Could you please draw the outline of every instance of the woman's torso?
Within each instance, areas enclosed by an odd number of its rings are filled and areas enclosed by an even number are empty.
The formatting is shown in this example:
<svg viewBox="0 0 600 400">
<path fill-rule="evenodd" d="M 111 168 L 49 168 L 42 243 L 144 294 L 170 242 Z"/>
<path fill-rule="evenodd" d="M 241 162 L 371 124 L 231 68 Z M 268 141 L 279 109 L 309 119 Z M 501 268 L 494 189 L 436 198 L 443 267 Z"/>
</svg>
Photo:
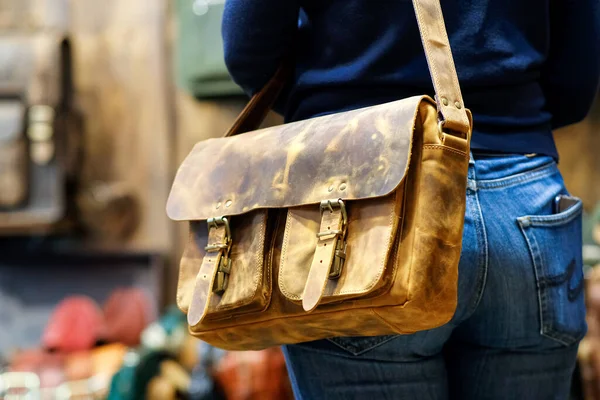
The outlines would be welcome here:
<svg viewBox="0 0 600 400">
<path fill-rule="evenodd" d="M 381 103 L 424 93 L 434 94 L 411 2 L 404 0 L 304 0 L 298 39 L 296 81 L 285 110 L 286 120 L 292 121 Z M 441 3 L 466 106 L 471 108 L 475 122 L 473 147 L 520 152 L 519 143 L 531 139 L 526 151 L 556 155 L 551 133 L 551 114 L 544 109 L 544 94 L 540 80 L 541 70 L 549 49 L 549 20 L 547 0 L 506 0 L 500 1 L 446 0 Z"/>
</svg>

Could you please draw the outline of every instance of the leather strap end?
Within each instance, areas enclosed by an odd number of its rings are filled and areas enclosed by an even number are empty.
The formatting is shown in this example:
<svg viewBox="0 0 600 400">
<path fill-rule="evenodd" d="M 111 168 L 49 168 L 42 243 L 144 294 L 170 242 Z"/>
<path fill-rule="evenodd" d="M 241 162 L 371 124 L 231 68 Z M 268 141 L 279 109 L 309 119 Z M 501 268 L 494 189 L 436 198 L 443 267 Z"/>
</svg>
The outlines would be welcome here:
<svg viewBox="0 0 600 400">
<path fill-rule="evenodd" d="M 302 304 L 304 311 L 309 312 L 313 311 L 319 304 L 322 298 L 334 260 L 337 242 L 340 239 L 338 235 L 333 234 L 321 237 L 318 242 L 302 297 Z M 326 211 L 323 215 L 320 228 L 320 232 L 329 232 L 333 230 L 338 230 L 342 228 L 343 215 L 340 209 L 336 209 L 331 212 Z"/>
<path fill-rule="evenodd" d="M 219 262 L 221 257 L 221 253 L 209 253 L 204 258 L 199 272 L 196 278 L 196 282 L 187 316 L 188 323 L 190 326 L 194 326 L 202 322 L 207 315 L 213 292 L 212 288 L 213 288 L 217 272 Z"/>
<path fill-rule="evenodd" d="M 306 285 L 302 297 L 302 304 L 304 311 L 309 312 L 313 311 L 321 301 L 333 262 L 335 251 L 336 237 L 329 240 L 320 240 L 310 270 Z"/>
</svg>

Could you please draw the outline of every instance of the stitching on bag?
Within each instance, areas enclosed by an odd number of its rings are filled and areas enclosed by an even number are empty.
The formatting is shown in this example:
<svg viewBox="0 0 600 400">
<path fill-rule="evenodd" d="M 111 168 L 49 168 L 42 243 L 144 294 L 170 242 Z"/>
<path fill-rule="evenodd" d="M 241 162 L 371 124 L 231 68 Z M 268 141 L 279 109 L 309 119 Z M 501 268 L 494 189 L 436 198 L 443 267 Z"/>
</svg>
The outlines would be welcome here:
<svg viewBox="0 0 600 400">
<path fill-rule="evenodd" d="M 332 295 L 327 295 L 327 297 L 332 297 L 337 295 L 362 294 L 370 291 L 374 287 L 375 287 L 385 271 L 385 267 L 389 258 L 390 247 L 392 249 L 395 236 L 391 234 L 393 230 L 393 225 L 395 213 L 395 204 L 397 197 L 397 189 L 394 193 L 393 206 L 391 211 L 389 215 L 388 226 L 390 233 L 386 252 L 388 253 L 388 257 L 384 257 L 380 266 L 379 270 L 379 274 L 373 278 L 372 282 L 365 288 L 359 290 L 347 291 L 342 291 L 338 293 L 334 291 Z"/>
<path fill-rule="evenodd" d="M 402 329 L 400 329 L 393 324 L 389 322 L 382 316 L 379 313 L 376 309 L 372 308 L 371 311 L 376 318 L 377 318 L 383 323 L 387 326 L 393 329 L 395 332 L 400 333 L 404 333 Z M 402 304 L 406 306 L 406 303 Z"/>
<path fill-rule="evenodd" d="M 234 308 L 252 303 L 256 295 L 256 292 L 258 288 L 260 279 L 260 275 L 262 274 L 262 270 L 259 268 L 254 268 L 256 271 L 253 277 L 254 288 L 253 289 L 254 295 L 248 299 L 243 299 L 238 301 L 234 303 L 221 306 L 218 306 L 213 309 L 213 312 L 218 311 L 225 311 Z M 264 226 L 265 228 L 266 213 L 265 213 L 260 224 L 259 223 L 260 234 L 259 241 L 261 245 L 260 247 L 261 249 L 257 254 L 256 259 L 256 263 L 257 267 L 259 267 L 263 264 L 262 260 L 264 253 L 265 231 Z M 210 314 L 210 308 L 209 311 Z"/>
<path fill-rule="evenodd" d="M 408 272 L 407 281 L 406 300 L 410 301 L 412 296 L 410 283 L 413 272 L 414 249 L 416 241 L 416 231 L 412 236 L 412 242 L 410 246 L 411 250 L 410 255 L 410 260 L 408 264 L 409 271 Z M 418 206 L 414 217 L 414 221 L 418 221 L 420 214 L 420 209 Z M 421 128 L 423 129 L 424 123 L 424 119 L 423 115 L 419 111 L 419 116 L 421 124 Z M 416 189 L 417 195 L 420 190 L 418 183 L 418 181 L 414 181 Z M 421 151 L 420 155 L 420 159 L 414 162 L 423 163 L 423 155 Z M 413 136 L 416 129 L 416 123 L 413 129 Z M 411 157 L 412 155 L 412 147 L 411 149 Z M 406 190 L 408 191 L 408 187 Z"/>
<path fill-rule="evenodd" d="M 289 291 L 286 286 L 283 278 L 284 266 L 287 265 L 287 249 L 289 241 L 289 233 L 291 230 L 291 226 L 293 222 L 293 218 L 289 218 L 291 211 L 289 208 L 287 211 L 287 216 L 283 242 L 282 249 L 281 263 L 279 273 L 279 287 L 282 293 L 288 298 L 292 300 L 300 300 L 300 296 L 294 294 Z"/>
<path fill-rule="evenodd" d="M 183 270 L 182 265 L 184 260 L 188 259 L 187 255 L 189 251 L 188 249 L 192 244 L 194 236 L 194 232 L 192 228 L 193 221 L 188 222 L 188 237 L 187 244 L 179 264 L 180 264 L 177 291 L 177 305 L 184 313 L 188 311 L 190 304 L 184 305 L 183 303 L 184 297 L 180 294 L 183 280 Z M 200 272 L 198 271 L 196 275 Z"/>
<path fill-rule="evenodd" d="M 390 236 L 387 249 L 388 257 L 384 257 L 382 261 L 379 274 L 373 280 L 366 288 L 358 290 L 350 290 L 337 292 L 335 291 L 331 294 L 322 296 L 328 298 L 339 296 L 357 294 L 362 294 L 371 290 L 378 283 L 385 271 L 385 265 L 389 262 L 391 255 L 390 253 L 394 246 L 395 239 L 395 235 L 391 235 L 393 229 L 394 217 L 396 216 L 395 209 L 395 204 L 397 200 L 398 188 L 393 191 L 394 200 L 393 201 L 394 205 L 389 215 L 388 229 L 390 227 Z M 288 218 L 286 225 L 282 247 L 281 263 L 279 273 L 279 289 L 288 299 L 297 301 L 301 300 L 301 296 L 291 293 L 287 287 L 283 278 L 287 263 L 287 249 L 289 241 L 289 233 L 291 230 L 292 221 Z M 406 170 L 404 173 L 405 176 L 409 168 L 412 152 L 413 140 L 411 134 Z M 420 110 L 418 106 L 413 117 L 413 135 L 414 133 L 414 122 Z M 395 276 L 397 259 L 392 271 L 392 275 Z M 400 129 L 399 123 L 396 128 L 396 134 Z M 396 231 L 396 236 L 400 233 Z M 403 198 L 403 203 L 406 201 Z"/>
<path fill-rule="evenodd" d="M 390 239 L 387 250 L 388 254 L 382 261 L 382 264 L 380 268 L 380 273 L 376 276 L 371 284 L 367 288 L 360 291 L 342 291 L 336 295 L 360 294 L 370 291 L 378 282 L 381 278 L 385 270 L 386 265 L 392 256 L 391 251 L 394 247 L 395 239 L 401 229 L 400 228 L 400 222 L 397 230 L 396 235 L 391 235 L 393 228 L 395 214 L 395 210 L 398 193 L 398 188 L 396 188 L 394 192 L 393 206 L 390 215 L 388 226 L 390 228 Z M 413 140 L 411 135 L 409 151 L 406 168 L 404 175 L 406 175 L 410 164 Z M 418 106 L 413 117 L 413 134 L 414 132 L 414 121 L 418 112 Z M 396 269 L 396 264 L 392 268 L 392 276 L 395 277 Z M 407 178 L 404 176 L 399 185 Z M 397 135 L 399 128 L 399 124 L 396 131 Z M 403 204 L 405 201 L 403 197 Z"/>
<path fill-rule="evenodd" d="M 389 213 L 388 224 L 387 226 L 390 232 L 387 248 L 388 256 L 383 258 L 379 268 L 379 272 L 366 287 L 360 289 L 336 291 L 330 294 L 324 294 L 323 299 L 346 295 L 361 294 L 368 292 L 374 287 L 375 287 L 385 271 L 385 266 L 389 258 L 390 249 L 393 245 L 395 235 L 392 235 L 395 212 L 395 203 L 397 199 L 397 189 L 393 195 L 393 199 L 394 207 L 391 207 L 391 212 Z M 286 230 L 284 236 L 284 244 L 282 247 L 282 267 L 280 268 L 279 275 L 280 289 L 285 296 L 293 300 L 301 300 L 301 296 L 291 293 L 284 283 L 283 274 L 285 268 L 283 266 L 287 264 L 287 248 L 289 241 L 289 231 L 291 231 L 291 220 L 286 225 Z"/>
<path fill-rule="evenodd" d="M 404 230 L 406 218 L 406 207 L 408 195 L 407 196 L 408 188 L 408 182 L 411 181 L 408 177 L 408 170 L 410 169 L 410 165 L 413 160 L 413 154 L 414 138 L 416 127 L 417 118 L 418 116 L 423 126 L 423 117 L 420 111 L 420 104 L 416 109 L 412 119 L 413 123 L 412 133 L 410 136 L 410 140 L 407 164 L 405 173 L 403 189 L 402 206 L 401 212 L 399 216 L 400 220 L 397 235 L 399 235 L 398 240 L 398 245 L 396 248 L 396 253 L 393 265 L 392 277 L 393 277 L 392 286 L 396 279 L 400 262 L 400 258 L 397 253 L 400 251 L 400 243 Z M 410 289 L 407 285 L 406 296 L 406 301 L 408 301 L 410 297 Z M 409 273 L 407 283 L 410 282 L 410 271 L 412 260 L 409 264 Z M 412 257 L 412 251 L 411 253 L 411 259 Z"/>
<path fill-rule="evenodd" d="M 265 305 L 264 310 L 269 306 L 271 299 L 273 290 L 272 275 L 272 270 L 274 249 L 280 222 L 280 213 L 276 213 L 276 218 L 274 222 L 274 228 L 271 239 L 269 243 L 264 243 L 263 248 L 263 260 L 264 258 L 264 252 L 265 246 L 269 246 L 267 252 L 268 259 L 264 268 L 267 270 L 262 272 L 266 273 L 267 290 L 267 294 L 268 298 Z"/>
<path fill-rule="evenodd" d="M 261 312 L 266 310 L 269 306 L 271 301 L 273 291 L 275 290 L 274 286 L 274 281 L 272 281 L 273 261 L 275 257 L 275 253 L 274 250 L 277 239 L 277 234 L 279 230 L 282 216 L 282 212 L 277 212 L 276 217 L 274 224 L 274 232 L 272 235 L 270 243 L 268 243 L 269 248 L 268 249 L 267 272 L 266 270 L 268 289 L 268 299 L 266 303 Z"/>
<path fill-rule="evenodd" d="M 388 257 L 385 257 L 381 264 L 383 264 L 380 270 L 380 273 L 367 288 L 360 291 L 350 291 L 346 292 L 342 291 L 337 295 L 360 294 L 370 291 L 377 283 L 385 271 L 386 264 L 390 261 L 390 257 L 392 257 L 391 250 L 393 250 L 396 236 L 397 235 L 401 235 L 402 230 L 400 225 L 404 223 L 403 214 L 397 216 L 403 220 L 399 223 L 396 235 L 392 235 L 390 231 L 390 242 L 388 244 Z M 414 127 L 417 115 L 419 115 L 422 120 L 422 116 L 419 110 L 419 106 L 415 109 L 415 113 L 412 119 L 413 123 L 413 129 L 410 138 L 409 150 L 407 160 L 407 164 L 402 181 L 406 180 L 406 175 L 410 167 L 410 163 L 412 158 L 412 154 L 413 138 L 415 127 Z M 388 227 L 392 227 L 391 231 L 393 231 L 393 224 L 395 215 L 395 209 L 398 193 L 398 188 L 396 188 L 394 192 L 394 199 L 393 201 L 394 205 L 390 214 L 390 220 Z M 395 281 L 395 277 L 399 260 L 397 258 L 392 268 L 392 275 Z M 403 202 L 402 209 L 403 211 L 406 202 L 406 198 L 404 194 L 402 202 Z M 404 185 L 404 192 L 406 192 L 406 185 Z"/>
<path fill-rule="evenodd" d="M 286 314 L 279 315 L 268 319 L 257 321 L 253 321 L 242 323 L 234 320 L 232 324 L 225 327 L 215 327 L 214 329 L 202 330 L 193 330 L 191 326 L 189 332 L 201 334 L 209 334 L 220 333 L 228 329 L 237 329 L 242 327 L 266 324 L 273 321 L 277 321 L 293 319 L 298 319 L 309 318 L 316 315 L 339 314 L 340 311 L 345 312 L 350 312 L 353 310 L 362 310 L 369 309 L 374 310 L 372 305 L 362 307 L 354 307 L 342 310 L 329 310 L 325 311 L 318 308 L 311 313 L 295 314 L 290 315 Z M 407 300 L 403 303 L 394 305 L 395 306 L 382 306 L 378 308 L 393 307 L 403 307 L 408 304 L 409 300 Z M 245 314 L 255 314 L 259 312 L 253 312 Z M 226 318 L 230 320 L 235 318 Z M 218 322 L 223 320 L 214 320 Z"/>
<path fill-rule="evenodd" d="M 256 271 L 253 277 L 253 282 L 255 285 L 253 289 L 254 295 L 249 299 L 243 299 L 231 304 L 216 307 L 216 310 L 223 311 L 237 307 L 242 305 L 246 305 L 251 303 L 254 298 L 259 285 L 261 270 L 260 268 L 255 268 Z M 259 228 L 261 233 L 259 238 L 260 246 L 261 250 L 257 254 L 256 261 L 256 265 L 259 267 L 262 265 L 261 259 L 264 254 L 265 225 L 266 213 L 259 225 Z"/>
<path fill-rule="evenodd" d="M 427 144 L 422 146 L 425 149 L 430 149 L 435 150 L 437 149 L 455 153 L 464 157 L 468 157 L 467 153 L 461 151 L 456 149 L 441 145 L 435 145 Z"/>
</svg>

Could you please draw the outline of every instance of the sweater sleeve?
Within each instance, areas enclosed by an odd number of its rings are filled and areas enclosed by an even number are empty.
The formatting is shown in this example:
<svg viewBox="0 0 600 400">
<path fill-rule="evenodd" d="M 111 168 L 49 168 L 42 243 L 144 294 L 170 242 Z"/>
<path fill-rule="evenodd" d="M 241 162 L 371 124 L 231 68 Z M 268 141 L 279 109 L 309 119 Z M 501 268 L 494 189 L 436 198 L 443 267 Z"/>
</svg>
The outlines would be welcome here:
<svg viewBox="0 0 600 400">
<path fill-rule="evenodd" d="M 546 100 L 546 106 L 552 115 L 552 127 L 555 129 L 578 122 L 585 118 L 597 93 L 600 74 L 600 2 L 596 0 L 550 0 L 550 49 L 548 58 L 542 74 L 542 79 Z"/>
<path fill-rule="evenodd" d="M 247 94 L 253 95 L 265 85 L 275 72 L 283 59 L 291 49 L 298 26 L 299 8 L 298 0 L 226 0 L 222 28 L 225 62 L 230 74 L 235 82 L 242 87 Z"/>
</svg>

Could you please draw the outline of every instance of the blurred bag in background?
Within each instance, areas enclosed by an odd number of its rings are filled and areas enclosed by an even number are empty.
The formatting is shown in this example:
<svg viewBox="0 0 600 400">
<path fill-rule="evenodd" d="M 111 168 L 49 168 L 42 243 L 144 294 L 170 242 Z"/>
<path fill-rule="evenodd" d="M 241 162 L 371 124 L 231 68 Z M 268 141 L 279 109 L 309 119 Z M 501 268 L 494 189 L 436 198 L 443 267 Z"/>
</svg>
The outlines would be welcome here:
<svg viewBox="0 0 600 400">
<path fill-rule="evenodd" d="M 228 400 L 279 400 L 294 399 L 289 382 L 283 354 L 279 348 L 271 348 L 260 351 L 252 352 L 228 352 L 217 365 L 214 372 L 216 380 L 224 390 Z"/>
<path fill-rule="evenodd" d="M 67 37 L 63 34 L 39 31 L 41 32 L 7 32 L 0 34 L 0 232 L 13 234 L 52 230 L 67 216 L 69 187 L 75 183 L 79 168 L 81 120 L 72 103 L 71 48 Z"/>
</svg>

